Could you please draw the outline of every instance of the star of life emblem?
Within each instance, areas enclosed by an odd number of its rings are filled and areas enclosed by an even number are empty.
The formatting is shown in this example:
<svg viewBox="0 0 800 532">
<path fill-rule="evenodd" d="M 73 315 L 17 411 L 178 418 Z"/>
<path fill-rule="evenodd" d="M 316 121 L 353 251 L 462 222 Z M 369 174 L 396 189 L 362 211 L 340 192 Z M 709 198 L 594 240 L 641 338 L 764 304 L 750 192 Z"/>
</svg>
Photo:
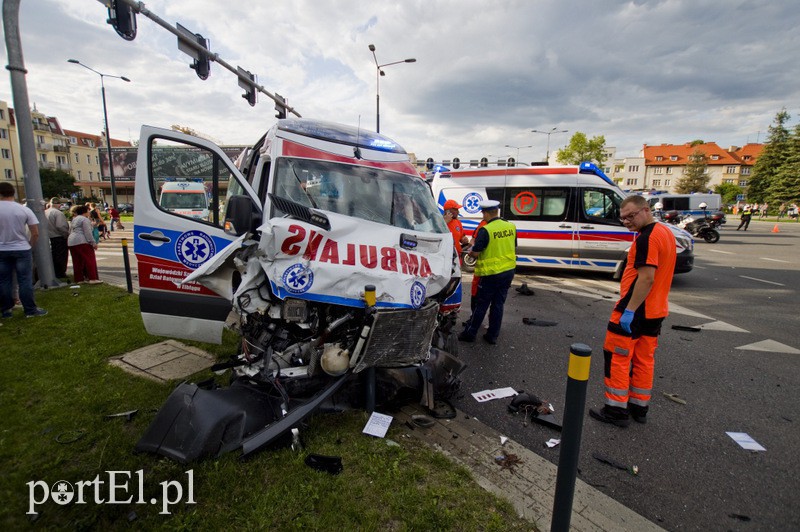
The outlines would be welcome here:
<svg viewBox="0 0 800 532">
<path fill-rule="evenodd" d="M 415 308 L 419 308 L 423 305 L 425 298 L 426 293 L 426 289 L 424 285 L 418 281 L 415 281 L 412 285 L 410 292 L 411 305 Z"/>
<path fill-rule="evenodd" d="M 462 201 L 463 209 L 468 213 L 473 214 L 479 212 L 480 208 L 479 204 L 484 199 L 479 193 L 471 192 L 464 197 Z"/>
<path fill-rule="evenodd" d="M 175 249 L 177 258 L 186 266 L 193 269 L 197 268 L 209 259 L 215 254 L 215 246 L 213 241 L 210 236 L 201 231 L 192 230 L 184 233 L 176 240 Z"/>
<path fill-rule="evenodd" d="M 285 270 L 282 276 L 283 285 L 287 291 L 293 294 L 301 294 L 307 292 L 313 284 L 314 276 L 312 270 L 300 263 L 296 263 Z"/>
</svg>

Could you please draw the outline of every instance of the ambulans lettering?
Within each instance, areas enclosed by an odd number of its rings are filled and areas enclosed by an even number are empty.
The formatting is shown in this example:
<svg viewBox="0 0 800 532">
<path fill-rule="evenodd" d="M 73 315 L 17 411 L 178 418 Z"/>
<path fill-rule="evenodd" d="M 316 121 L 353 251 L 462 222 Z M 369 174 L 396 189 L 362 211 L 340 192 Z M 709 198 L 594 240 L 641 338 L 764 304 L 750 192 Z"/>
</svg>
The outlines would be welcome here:
<svg viewBox="0 0 800 532">
<path fill-rule="evenodd" d="M 365 268 L 372 269 L 379 268 L 384 271 L 399 272 L 408 275 L 423 277 L 428 277 L 433 274 L 430 265 L 425 257 L 387 246 L 380 247 L 373 245 L 349 243 L 342 244 L 314 230 L 308 230 L 303 226 L 292 224 L 287 229 L 289 235 L 282 242 L 280 248 L 281 252 L 289 256 L 302 254 L 303 259 L 322 263 L 339 264 L 347 266 L 354 266 L 359 265 Z"/>
</svg>

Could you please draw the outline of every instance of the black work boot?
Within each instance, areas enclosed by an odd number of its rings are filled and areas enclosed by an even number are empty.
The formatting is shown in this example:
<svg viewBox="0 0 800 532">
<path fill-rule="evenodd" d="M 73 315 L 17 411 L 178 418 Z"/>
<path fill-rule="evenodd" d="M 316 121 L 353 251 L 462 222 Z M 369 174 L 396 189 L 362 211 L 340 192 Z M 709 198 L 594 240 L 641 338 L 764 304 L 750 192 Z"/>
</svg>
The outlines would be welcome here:
<svg viewBox="0 0 800 532">
<path fill-rule="evenodd" d="M 634 421 L 643 424 L 647 423 L 647 418 L 648 406 L 642 406 L 634 404 L 629 404 L 629 410 L 630 414 Z"/>
<path fill-rule="evenodd" d="M 601 409 L 590 409 L 590 417 L 602 422 L 612 424 L 619 427 L 626 427 L 630 425 L 630 417 L 627 409 L 606 405 Z"/>
</svg>

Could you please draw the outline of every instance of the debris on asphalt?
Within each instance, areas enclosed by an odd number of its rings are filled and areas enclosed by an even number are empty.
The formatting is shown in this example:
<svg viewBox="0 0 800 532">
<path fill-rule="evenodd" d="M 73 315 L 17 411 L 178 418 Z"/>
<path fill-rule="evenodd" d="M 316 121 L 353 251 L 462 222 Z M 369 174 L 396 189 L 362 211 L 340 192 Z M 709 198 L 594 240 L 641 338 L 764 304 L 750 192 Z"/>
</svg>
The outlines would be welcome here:
<svg viewBox="0 0 800 532">
<path fill-rule="evenodd" d="M 561 440 L 557 438 L 552 438 L 546 442 L 545 441 L 545 445 L 549 448 L 553 448 L 559 445 Z"/>
<path fill-rule="evenodd" d="M 306 465 L 320 472 L 326 472 L 332 475 L 337 475 L 343 471 L 343 466 L 341 457 L 335 456 L 329 456 L 313 454 L 309 454 L 305 459 Z"/>
<path fill-rule="evenodd" d="M 450 401 L 445 399 L 436 399 L 434 402 L 434 408 L 430 410 L 431 416 L 436 419 L 454 419 L 457 415 L 457 411 Z"/>
<path fill-rule="evenodd" d="M 522 322 L 527 325 L 530 325 L 544 327 L 549 327 L 558 325 L 558 322 L 555 322 L 543 320 L 539 320 L 535 318 L 531 318 L 523 317 Z"/>
<path fill-rule="evenodd" d="M 552 404 L 533 395 L 520 391 L 508 406 L 508 411 L 515 414 L 522 412 L 525 417 L 523 424 L 527 425 L 528 418 L 534 422 L 561 431 L 562 428 L 553 415 L 554 411 Z"/>
<path fill-rule="evenodd" d="M 754 451 L 766 451 L 766 448 L 765 448 L 754 440 L 751 436 L 746 433 L 740 432 L 725 432 L 729 436 L 738 444 L 744 449 Z"/>
<path fill-rule="evenodd" d="M 508 437 L 500 435 L 500 442 L 501 446 L 505 444 L 509 439 Z"/>
<path fill-rule="evenodd" d="M 689 326 L 677 325 L 673 325 L 670 327 L 674 330 L 693 332 L 700 332 L 702 329 L 699 327 Z"/>
<path fill-rule="evenodd" d="M 505 387 L 492 390 L 484 390 L 470 394 L 479 402 L 484 402 L 495 399 L 500 399 L 517 395 L 517 391 L 510 387 Z"/>
<path fill-rule="evenodd" d="M 521 286 L 516 288 L 516 291 L 522 295 L 526 296 L 530 296 L 534 295 L 534 291 L 527 286 L 527 285 L 528 284 L 523 282 Z"/>
<path fill-rule="evenodd" d="M 433 426 L 435 422 L 432 418 L 426 415 L 420 414 L 413 414 L 411 418 L 412 423 L 417 426 L 423 428 L 429 428 Z"/>
<path fill-rule="evenodd" d="M 672 393 L 663 392 L 664 397 L 668 398 L 670 400 L 679 404 L 686 405 L 687 401 L 681 398 L 676 394 Z"/>
<path fill-rule="evenodd" d="M 110 419 L 114 418 L 123 417 L 125 418 L 126 422 L 130 422 L 133 418 L 139 412 L 138 408 L 133 410 L 126 411 L 113 414 L 109 414 L 105 416 L 106 419 Z"/>
<path fill-rule="evenodd" d="M 523 463 L 516 454 L 506 453 L 504 452 L 503 454 L 495 457 L 495 460 L 498 465 L 500 465 L 501 469 L 507 469 L 513 472 L 515 467 Z"/>
<path fill-rule="evenodd" d="M 363 433 L 381 438 L 385 437 L 393 418 L 392 416 L 381 414 L 377 412 L 373 412 L 368 420 L 366 425 L 362 431 Z"/>
<path fill-rule="evenodd" d="M 746 522 L 752 521 L 751 520 L 749 516 L 741 514 L 732 513 L 728 516 L 739 521 Z"/>
<path fill-rule="evenodd" d="M 638 475 L 639 470 L 638 466 L 634 465 L 630 466 L 630 467 L 620 463 L 610 458 L 604 456 L 596 452 L 592 453 L 592 457 L 601 462 L 616 468 L 627 472 L 635 476 Z"/>
</svg>

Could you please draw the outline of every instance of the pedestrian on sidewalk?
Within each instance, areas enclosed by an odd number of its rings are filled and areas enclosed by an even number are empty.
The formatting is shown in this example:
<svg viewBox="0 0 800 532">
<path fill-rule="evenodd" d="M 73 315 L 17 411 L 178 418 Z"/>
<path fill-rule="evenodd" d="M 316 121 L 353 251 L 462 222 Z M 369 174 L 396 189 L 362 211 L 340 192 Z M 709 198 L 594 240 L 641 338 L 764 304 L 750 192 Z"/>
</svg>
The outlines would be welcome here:
<svg viewBox="0 0 800 532">
<path fill-rule="evenodd" d="M 470 251 L 470 255 L 477 258 L 475 273 L 480 279 L 478 286 L 475 308 L 463 331 L 458 337 L 460 341 L 473 342 L 488 310 L 489 313 L 489 327 L 483 338 L 488 344 L 496 344 L 502 323 L 504 304 L 515 273 L 516 261 L 516 227 L 511 223 L 499 217 L 499 202 L 494 200 L 481 201 L 480 206 L 486 225 L 478 230 L 474 245 Z"/>
<path fill-rule="evenodd" d="M 71 230 L 68 240 L 69 249 L 72 259 L 74 274 L 74 282 L 79 283 L 87 279 L 90 284 L 100 283 L 97 267 L 95 252 L 97 245 L 92 233 L 92 224 L 87 215 L 89 208 L 85 205 L 78 205 L 71 209 L 73 216 L 71 224 Z"/>
<path fill-rule="evenodd" d="M 620 208 L 620 219 L 627 229 L 638 234 L 628 253 L 626 266 L 620 284 L 620 298 L 612 310 L 603 347 L 605 362 L 604 366 L 605 404 L 602 409 L 590 409 L 590 417 L 624 428 L 630 424 L 630 418 L 645 424 L 653 387 L 654 355 L 663 320 L 668 315 L 668 300 L 676 259 L 676 241 L 668 227 L 655 221 L 646 199 L 641 196 L 629 196 L 622 201 Z"/>
<path fill-rule="evenodd" d="M 53 197 L 48 204 L 49 208 L 45 212 L 45 216 L 47 220 L 49 239 L 51 252 L 54 268 L 56 278 L 61 279 L 67 277 L 68 251 L 67 239 L 70 232 L 69 223 L 66 218 L 61 209 L 59 198 Z"/>
<path fill-rule="evenodd" d="M 46 316 L 47 311 L 38 307 L 35 302 L 33 283 L 33 260 L 32 249 L 39 237 L 39 221 L 31 209 L 14 201 L 15 189 L 11 183 L 0 181 L 0 309 L 3 318 L 11 318 L 15 301 L 12 293 L 13 277 L 16 273 L 19 295 L 26 317 Z"/>
<path fill-rule="evenodd" d="M 115 206 L 110 206 L 107 211 L 110 217 L 110 230 L 112 233 L 115 229 L 115 223 L 119 227 L 123 229 L 120 223 L 120 214 L 118 210 Z"/>
</svg>

